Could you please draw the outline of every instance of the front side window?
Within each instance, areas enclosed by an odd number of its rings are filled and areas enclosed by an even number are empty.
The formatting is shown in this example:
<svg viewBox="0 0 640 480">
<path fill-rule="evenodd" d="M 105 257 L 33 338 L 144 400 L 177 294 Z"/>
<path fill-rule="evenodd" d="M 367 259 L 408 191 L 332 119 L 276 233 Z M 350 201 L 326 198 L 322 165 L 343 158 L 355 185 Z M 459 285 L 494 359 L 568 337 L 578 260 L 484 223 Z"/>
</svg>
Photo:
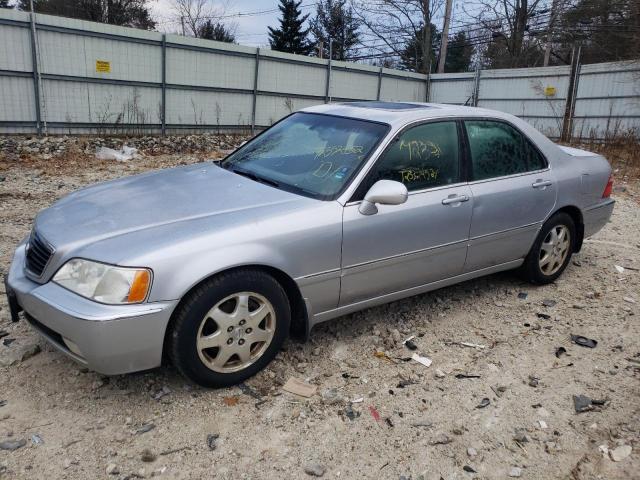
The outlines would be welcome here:
<svg viewBox="0 0 640 480">
<path fill-rule="evenodd" d="M 366 182 L 366 190 L 378 180 L 386 179 L 403 182 L 409 191 L 414 191 L 456 183 L 460 181 L 459 145 L 456 122 L 452 121 L 426 123 L 409 129 L 399 135 L 375 165 Z"/>
<path fill-rule="evenodd" d="M 366 160 L 372 151 L 389 130 L 388 125 L 361 120 L 319 114 L 295 113 L 272 127 L 261 135 L 250 141 L 222 162 L 221 166 L 232 171 L 286 190 L 320 199 L 331 199 L 338 195 Z"/>
<path fill-rule="evenodd" d="M 545 160 L 524 136 L 514 128 L 503 122 L 479 120 L 468 120 L 464 122 L 469 143 L 472 166 L 472 180 L 482 180 L 527 172 L 545 168 Z"/>
</svg>

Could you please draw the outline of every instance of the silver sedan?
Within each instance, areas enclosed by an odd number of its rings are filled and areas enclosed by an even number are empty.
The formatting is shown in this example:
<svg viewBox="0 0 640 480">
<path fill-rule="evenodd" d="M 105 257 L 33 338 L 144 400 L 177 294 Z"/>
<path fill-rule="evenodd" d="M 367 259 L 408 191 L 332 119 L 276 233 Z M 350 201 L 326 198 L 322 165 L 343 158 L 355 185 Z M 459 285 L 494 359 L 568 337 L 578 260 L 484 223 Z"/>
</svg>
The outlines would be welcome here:
<svg viewBox="0 0 640 480">
<path fill-rule="evenodd" d="M 38 214 L 31 235 L 18 246 L 6 283 L 13 320 L 23 309 L 26 320 L 59 350 L 100 373 L 116 374 L 158 367 L 166 357 L 189 379 L 206 386 L 225 386 L 241 382 L 270 363 L 289 334 L 306 338 L 314 324 L 349 313 L 499 271 L 514 269 L 537 285 L 552 282 L 562 273 L 584 239 L 604 227 L 613 210 L 611 169 L 607 161 L 597 154 L 556 145 L 528 124 L 511 115 L 482 109 L 432 104 L 363 102 L 317 106 L 292 114 L 260 134 L 219 163 L 204 163 L 105 182 L 73 193 Z"/>
</svg>

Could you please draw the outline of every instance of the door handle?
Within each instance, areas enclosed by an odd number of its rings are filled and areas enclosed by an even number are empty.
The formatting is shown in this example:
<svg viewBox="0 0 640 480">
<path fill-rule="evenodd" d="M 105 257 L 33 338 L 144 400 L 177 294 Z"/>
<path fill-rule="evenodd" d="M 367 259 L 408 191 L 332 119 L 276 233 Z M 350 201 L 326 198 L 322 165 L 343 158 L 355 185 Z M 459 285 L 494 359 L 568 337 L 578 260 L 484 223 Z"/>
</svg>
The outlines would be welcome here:
<svg viewBox="0 0 640 480">
<path fill-rule="evenodd" d="M 552 181 L 548 180 L 537 179 L 532 185 L 533 188 L 543 188 L 552 185 Z"/>
<path fill-rule="evenodd" d="M 462 194 L 464 195 L 453 195 L 443 199 L 442 202 L 443 205 L 448 205 L 452 204 L 465 202 L 469 200 L 469 196 Z"/>
</svg>

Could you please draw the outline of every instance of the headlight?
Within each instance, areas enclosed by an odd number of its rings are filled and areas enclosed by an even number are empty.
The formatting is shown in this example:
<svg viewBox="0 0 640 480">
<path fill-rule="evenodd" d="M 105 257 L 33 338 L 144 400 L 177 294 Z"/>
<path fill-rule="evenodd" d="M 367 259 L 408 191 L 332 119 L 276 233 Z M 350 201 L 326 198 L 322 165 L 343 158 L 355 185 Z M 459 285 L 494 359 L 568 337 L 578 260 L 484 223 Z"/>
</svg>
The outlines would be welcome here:
<svg viewBox="0 0 640 480">
<path fill-rule="evenodd" d="M 124 304 L 139 303 L 145 300 L 151 284 L 151 272 L 147 269 L 119 267 L 82 259 L 71 259 L 54 276 L 53 281 L 58 284 L 84 297 L 100 302 L 110 304 Z"/>
</svg>

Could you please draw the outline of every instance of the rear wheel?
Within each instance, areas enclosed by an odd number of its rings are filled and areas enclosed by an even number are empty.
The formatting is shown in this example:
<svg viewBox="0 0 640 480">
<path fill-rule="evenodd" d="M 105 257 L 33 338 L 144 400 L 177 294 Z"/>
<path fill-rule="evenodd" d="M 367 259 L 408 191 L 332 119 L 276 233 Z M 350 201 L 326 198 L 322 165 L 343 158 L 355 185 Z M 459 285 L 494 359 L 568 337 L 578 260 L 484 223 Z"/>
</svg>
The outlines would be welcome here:
<svg viewBox="0 0 640 480">
<path fill-rule="evenodd" d="M 210 387 L 222 387 L 236 384 L 257 373 L 273 359 L 281 347 L 289 331 L 290 311 L 287 296 L 281 286 L 274 278 L 259 270 L 240 270 L 219 275 L 198 287 L 188 295 L 176 314 L 168 340 L 168 350 L 173 363 L 184 376 L 203 386 Z"/>
<path fill-rule="evenodd" d="M 561 212 L 552 216 L 542 227 L 521 269 L 524 277 L 533 284 L 546 284 L 555 281 L 562 273 L 568 264 L 571 258 L 576 237 L 576 231 L 574 222 L 568 214 Z"/>
</svg>

